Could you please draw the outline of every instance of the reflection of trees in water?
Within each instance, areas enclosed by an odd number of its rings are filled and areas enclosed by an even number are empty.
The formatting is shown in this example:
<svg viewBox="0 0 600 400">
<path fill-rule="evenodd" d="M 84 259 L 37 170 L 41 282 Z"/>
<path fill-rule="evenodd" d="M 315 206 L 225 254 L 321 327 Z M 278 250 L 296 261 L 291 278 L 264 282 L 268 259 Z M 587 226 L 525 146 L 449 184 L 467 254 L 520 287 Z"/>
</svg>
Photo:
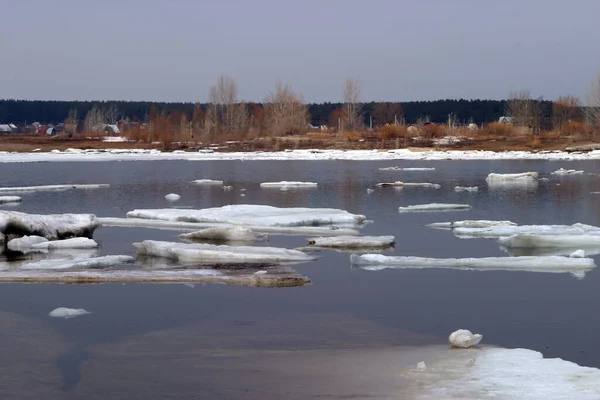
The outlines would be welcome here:
<svg viewBox="0 0 600 400">
<path fill-rule="evenodd" d="M 61 372 L 63 381 L 62 383 L 61 390 L 68 391 L 74 390 L 81 379 L 81 368 L 85 361 L 89 360 L 93 357 L 86 347 L 76 346 L 69 352 L 58 357 L 56 361 L 57 366 Z"/>
</svg>

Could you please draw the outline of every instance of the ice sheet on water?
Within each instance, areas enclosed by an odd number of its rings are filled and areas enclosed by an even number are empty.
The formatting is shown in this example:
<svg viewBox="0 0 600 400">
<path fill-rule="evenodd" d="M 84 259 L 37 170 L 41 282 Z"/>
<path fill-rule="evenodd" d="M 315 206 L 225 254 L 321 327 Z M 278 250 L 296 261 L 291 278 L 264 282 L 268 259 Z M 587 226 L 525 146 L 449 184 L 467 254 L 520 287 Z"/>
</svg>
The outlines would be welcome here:
<svg viewBox="0 0 600 400">
<path fill-rule="evenodd" d="M 106 268 L 119 265 L 133 263 L 134 259 L 133 257 L 124 255 L 110 255 L 101 257 L 74 259 L 49 259 L 25 264 L 19 267 L 20 270 L 52 270 L 77 269 Z"/>
<path fill-rule="evenodd" d="M 106 217 L 99 219 L 102 224 L 106 226 L 133 227 L 139 227 L 161 229 L 188 230 L 195 230 L 209 228 L 228 228 L 233 226 L 231 224 L 219 223 L 198 223 L 147 219 L 129 218 L 120 218 Z M 300 235 L 305 236 L 314 235 L 327 236 L 350 235 L 359 235 L 359 231 L 355 229 L 332 226 L 299 226 L 295 227 L 263 226 L 245 225 L 244 227 L 248 228 L 256 233 L 260 233 L 276 235 Z"/>
<path fill-rule="evenodd" d="M 520 234 L 510 236 L 497 238 L 500 244 L 507 248 L 559 248 L 600 247 L 600 235 L 543 235 Z"/>
<path fill-rule="evenodd" d="M 471 187 L 455 186 L 454 189 L 455 192 L 478 192 L 478 187 L 476 186 Z"/>
<path fill-rule="evenodd" d="M 444 222 L 434 223 L 428 224 L 427 227 L 438 229 L 442 229 L 465 228 L 485 228 L 493 226 L 516 226 L 517 224 L 513 222 L 509 221 L 483 220 L 464 220 L 462 221 Z"/>
<path fill-rule="evenodd" d="M 486 182 L 490 183 L 501 182 L 513 182 L 518 181 L 533 182 L 538 179 L 538 172 L 525 172 L 523 173 L 513 173 L 505 174 L 495 173 L 491 173 L 486 177 Z"/>
<path fill-rule="evenodd" d="M 580 175 L 584 173 L 584 171 L 580 170 L 569 170 L 561 168 L 551 173 L 553 175 L 563 176 L 574 175 Z"/>
<path fill-rule="evenodd" d="M 377 183 L 376 186 L 381 187 L 421 187 L 437 189 L 441 188 L 441 185 L 432 183 L 425 182 L 421 183 L 406 182 L 398 181 L 394 181 L 396 182 L 381 183 Z"/>
<path fill-rule="evenodd" d="M 480 228 L 461 227 L 454 229 L 453 233 L 459 237 L 470 238 L 474 237 L 491 238 L 507 237 L 515 235 L 548 235 L 553 236 L 576 235 L 600 235 L 600 227 L 577 223 L 572 225 L 534 225 L 500 226 L 492 226 Z"/>
<path fill-rule="evenodd" d="M 444 259 L 407 256 L 386 256 L 378 254 L 371 254 L 359 255 L 353 254 L 350 258 L 351 264 L 362 269 L 376 271 L 389 268 L 393 269 L 420 268 L 443 268 L 473 270 L 497 270 L 543 272 L 568 272 L 579 278 L 583 276 L 583 273 L 596 267 L 593 259 L 587 258 L 573 258 L 556 256 L 538 257 L 529 256 L 517 257 L 456 258 L 450 258 Z"/>
<path fill-rule="evenodd" d="M 436 169 L 435 167 L 411 167 L 403 168 L 396 166 L 392 166 L 394 167 L 389 167 L 379 168 L 379 170 L 384 171 L 432 171 Z"/>
<path fill-rule="evenodd" d="M 288 181 L 282 181 L 278 182 L 266 182 L 260 183 L 260 187 L 263 188 L 313 188 L 318 187 L 318 183 L 312 182 Z"/>
<path fill-rule="evenodd" d="M 0 204 L 13 203 L 18 203 L 22 201 L 22 197 L 18 196 L 0 196 Z"/>
<path fill-rule="evenodd" d="M 181 196 L 175 193 L 170 193 L 164 196 L 167 201 L 173 202 L 177 202 L 176 201 L 180 200 Z"/>
<path fill-rule="evenodd" d="M 472 206 L 465 204 L 460 204 L 438 203 L 431 203 L 429 204 L 411 205 L 404 207 L 399 207 L 398 211 L 402 213 L 413 212 L 425 212 L 448 211 L 464 211 L 469 210 Z"/>
<path fill-rule="evenodd" d="M 263 205 L 230 205 L 221 207 L 193 210 L 195 209 L 146 209 L 134 210 L 127 213 L 127 218 L 136 218 L 172 221 L 207 223 L 219 223 L 250 226 L 288 226 L 347 225 L 359 224 L 365 221 L 366 216 L 353 214 L 343 210 L 323 208 L 281 208 Z"/>
<path fill-rule="evenodd" d="M 366 248 L 387 247 L 392 245 L 396 242 L 394 236 L 336 236 L 332 237 L 326 237 L 308 238 L 308 244 L 319 247 L 346 248 Z"/>
<path fill-rule="evenodd" d="M 68 249 L 93 249 L 98 247 L 98 243 L 92 239 L 84 237 L 78 237 L 69 239 L 50 241 L 42 241 L 38 243 L 33 243 L 29 248 L 36 250 L 45 250 Z"/>
<path fill-rule="evenodd" d="M 457 351 L 450 350 L 446 352 L 434 362 L 429 364 L 425 371 L 416 371 L 407 376 L 413 389 L 405 396 L 419 400 L 455 399 L 504 400 L 520 399 L 543 400 L 562 400 L 567 398 L 581 400 L 595 400 L 600 398 L 600 369 L 585 367 L 560 359 L 545 359 L 541 353 L 526 349 L 509 349 L 484 347 Z"/>
<path fill-rule="evenodd" d="M 223 185 L 224 182 L 221 180 L 201 179 L 197 180 L 192 181 L 192 183 L 200 185 Z"/>
<path fill-rule="evenodd" d="M 265 240 L 269 234 L 262 234 L 254 232 L 250 228 L 239 226 L 234 226 L 232 227 L 219 227 L 207 228 L 193 232 L 181 234 L 179 237 L 190 240 L 204 240 L 227 241 L 246 241 Z"/>
<path fill-rule="evenodd" d="M 49 315 L 50 317 L 61 318 L 67 319 L 77 317 L 83 315 L 90 314 L 90 312 L 89 312 L 84 309 L 77 309 L 62 307 L 58 307 L 50 312 Z"/>
<path fill-rule="evenodd" d="M 198 243 L 191 244 L 161 241 L 146 240 L 140 243 L 133 243 L 137 251 L 138 255 L 169 258 L 184 263 L 253 263 L 262 262 L 267 263 L 300 262 L 311 261 L 315 258 L 300 251 L 281 248 L 269 247 L 237 246 L 217 245 Z"/>
<path fill-rule="evenodd" d="M 41 236 L 51 240 L 82 236 L 92 237 L 94 230 L 101 225 L 94 214 L 62 214 L 46 215 L 30 214 L 14 211 L 6 211 L 0 210 L 0 233 L 4 235 L 14 234 L 23 235 L 32 235 Z"/>
<path fill-rule="evenodd" d="M 25 253 L 30 252 L 32 245 L 39 244 L 39 243 L 48 242 L 48 239 L 40 236 L 31 235 L 31 236 L 26 235 L 22 237 L 9 240 L 7 244 L 7 249 L 10 251 Z"/>
<path fill-rule="evenodd" d="M 43 185 L 37 186 L 15 187 L 0 187 L 0 193 L 28 192 L 43 191 L 58 191 L 74 189 L 92 189 L 107 188 L 111 185 L 105 184 L 63 184 L 59 185 Z"/>
</svg>

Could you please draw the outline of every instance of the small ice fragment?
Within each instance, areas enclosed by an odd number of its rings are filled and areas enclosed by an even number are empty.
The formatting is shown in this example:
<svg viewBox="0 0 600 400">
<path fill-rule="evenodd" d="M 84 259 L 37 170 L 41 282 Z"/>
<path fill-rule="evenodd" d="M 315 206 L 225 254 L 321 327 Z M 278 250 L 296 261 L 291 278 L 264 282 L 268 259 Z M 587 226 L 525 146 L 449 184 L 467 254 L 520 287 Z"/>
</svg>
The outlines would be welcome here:
<svg viewBox="0 0 600 400">
<path fill-rule="evenodd" d="M 49 240 L 43 237 L 34 235 L 28 236 L 27 235 L 20 238 L 16 238 L 11 240 L 7 243 L 7 248 L 9 251 L 22 252 L 24 253 L 29 251 L 33 245 L 45 242 Z"/>
<path fill-rule="evenodd" d="M 417 364 L 417 370 L 420 371 L 425 371 L 427 367 L 426 366 L 425 362 L 422 361 Z"/>
<path fill-rule="evenodd" d="M 476 186 L 470 187 L 456 186 L 454 189 L 455 192 L 478 192 L 478 187 Z"/>
<path fill-rule="evenodd" d="M 0 204 L 11 203 L 17 203 L 22 201 L 22 198 L 19 196 L 0 196 Z"/>
<path fill-rule="evenodd" d="M 482 334 L 473 334 L 470 330 L 459 329 L 451 334 L 449 337 L 449 341 L 452 346 L 462 348 L 468 348 L 477 345 L 482 339 Z"/>
<path fill-rule="evenodd" d="M 561 168 L 560 169 L 551 173 L 553 175 L 565 176 L 568 175 L 577 175 L 582 174 L 585 172 L 581 170 L 568 170 Z"/>
<path fill-rule="evenodd" d="M 245 194 L 243 193 L 240 194 L 241 197 L 245 197 Z"/>
<path fill-rule="evenodd" d="M 165 197 L 166 200 L 172 202 L 178 201 L 181 197 L 180 195 L 173 193 L 169 193 L 171 194 L 167 194 Z"/>
<path fill-rule="evenodd" d="M 50 312 L 48 316 L 58 318 L 63 318 L 67 319 L 77 317 L 83 315 L 90 314 L 90 312 L 89 312 L 84 309 L 75 309 L 63 307 L 58 307 Z"/>
<path fill-rule="evenodd" d="M 573 252 L 569 255 L 569 257 L 574 258 L 585 258 L 586 255 L 584 250 L 580 249 Z"/>
<path fill-rule="evenodd" d="M 377 183 L 377 185 L 375 186 L 382 187 L 424 187 L 429 188 L 438 189 L 442 186 L 441 185 L 427 182 L 418 182 L 416 183 L 410 182 L 394 181 L 396 182 L 391 182 Z"/>
<path fill-rule="evenodd" d="M 264 182 L 260 184 L 260 187 L 265 188 L 291 188 L 312 187 L 317 187 L 319 183 L 311 182 L 289 181 L 281 181 L 279 182 Z"/>
<path fill-rule="evenodd" d="M 374 189 L 370 188 L 367 188 L 366 191 L 367 193 L 371 193 L 374 192 Z"/>
<path fill-rule="evenodd" d="M 223 186 L 223 190 L 226 191 L 232 190 L 233 186 Z"/>
<path fill-rule="evenodd" d="M 263 270 L 260 270 L 256 272 L 255 271 L 254 275 L 262 275 L 267 274 L 267 271 Z"/>
<path fill-rule="evenodd" d="M 465 204 L 454 204 L 434 203 L 429 204 L 412 205 L 404 207 L 399 207 L 399 212 L 420 212 L 443 211 L 468 210 L 472 206 Z"/>
</svg>

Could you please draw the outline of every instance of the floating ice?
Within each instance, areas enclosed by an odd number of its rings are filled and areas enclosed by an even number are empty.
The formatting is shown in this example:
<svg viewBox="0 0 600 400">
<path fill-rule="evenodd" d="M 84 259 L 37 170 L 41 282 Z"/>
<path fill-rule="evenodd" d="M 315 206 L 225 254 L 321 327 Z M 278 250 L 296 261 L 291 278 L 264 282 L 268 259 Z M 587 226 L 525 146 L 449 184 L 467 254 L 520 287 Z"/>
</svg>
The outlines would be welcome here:
<svg viewBox="0 0 600 400">
<path fill-rule="evenodd" d="M 18 238 L 11 239 L 7 244 L 7 250 L 12 251 L 25 253 L 30 251 L 32 245 L 39 244 L 39 243 L 48 242 L 48 239 L 43 237 L 34 235 L 28 236 L 27 235 L 22 237 Z"/>
<path fill-rule="evenodd" d="M 453 233 L 459 237 L 475 237 L 492 238 L 507 237 L 520 234 L 525 235 L 548 235 L 553 236 L 576 235 L 600 235 L 600 227 L 577 223 L 572 225 L 534 225 L 500 226 L 492 226 L 480 228 L 474 228 L 462 227 L 454 229 Z"/>
<path fill-rule="evenodd" d="M 372 193 L 375 191 L 371 188 L 367 188 L 366 191 L 368 194 Z"/>
<path fill-rule="evenodd" d="M 90 314 L 90 312 L 89 312 L 84 309 L 75 309 L 63 307 L 58 307 L 50 312 L 48 316 L 58 318 L 63 318 L 67 319 L 77 317 L 83 315 Z"/>
<path fill-rule="evenodd" d="M 75 189 L 90 189 L 107 188 L 111 185 L 105 184 L 65 184 L 61 185 L 43 185 L 39 186 L 17 187 L 0 187 L 0 193 L 24 192 L 47 191 L 57 191 Z"/>
<path fill-rule="evenodd" d="M 477 345 L 482 340 L 483 336 L 480 334 L 473 334 L 470 330 L 459 329 L 451 334 L 449 337 L 449 342 L 453 347 L 468 348 Z"/>
<path fill-rule="evenodd" d="M 346 248 L 362 248 L 369 247 L 367 248 L 385 247 L 393 245 L 395 242 L 394 236 L 335 236 L 333 237 L 321 237 L 308 239 L 308 244 L 319 247 Z"/>
<path fill-rule="evenodd" d="M 199 180 L 194 180 L 192 183 L 200 185 L 223 185 L 224 182 L 221 180 L 202 179 L 201 179 Z"/>
<path fill-rule="evenodd" d="M 446 259 L 403 256 L 386 256 L 378 254 L 371 254 L 359 255 L 353 254 L 350 258 L 351 264 L 363 269 L 376 271 L 388 268 L 396 269 L 415 268 L 444 268 L 470 270 L 500 270 L 546 272 L 569 272 L 579 277 L 586 271 L 596 267 L 592 258 L 573 258 L 556 256 L 536 257 L 531 256 L 513 257 L 463 258 L 459 259 L 451 258 Z"/>
<path fill-rule="evenodd" d="M 427 368 L 426 363 L 422 361 L 417 364 L 417 370 L 420 371 L 425 371 Z"/>
<path fill-rule="evenodd" d="M 513 222 L 509 221 L 483 220 L 464 220 L 462 221 L 446 222 L 432 223 L 427 225 L 427 227 L 439 229 L 444 229 L 463 228 L 461 227 L 470 228 L 485 228 L 493 226 L 516 226 L 517 224 Z"/>
<path fill-rule="evenodd" d="M 583 367 L 571 362 L 560 359 L 545 359 L 541 353 L 525 349 L 508 349 L 483 347 L 458 351 L 448 350 L 437 358 L 435 362 L 429 364 L 426 371 L 416 371 L 410 377 L 414 388 L 402 398 L 429 400 L 438 399 L 460 399 L 499 400 L 517 399 L 540 400 L 560 400 L 564 399 L 595 400 L 600 399 L 600 369 Z"/>
<path fill-rule="evenodd" d="M 239 226 L 234 226 L 232 227 L 219 227 L 207 228 L 194 232 L 178 235 L 182 238 L 192 240 L 206 240 L 229 241 L 244 241 L 265 240 L 268 234 L 261 234 L 253 232 L 252 229 Z"/>
<path fill-rule="evenodd" d="M 506 237 L 499 237 L 498 240 L 500 244 L 508 248 L 535 248 L 539 247 L 546 248 L 566 248 L 600 246 L 600 235 L 542 235 L 519 234 Z"/>
<path fill-rule="evenodd" d="M 560 169 L 553 172 L 550 174 L 555 175 L 563 176 L 570 175 L 579 175 L 584 173 L 584 171 L 580 170 L 568 170 L 561 168 Z"/>
<path fill-rule="evenodd" d="M 422 187 L 438 189 L 442 186 L 441 185 L 432 183 L 412 183 L 397 181 L 393 182 L 387 183 L 377 183 L 377 185 L 375 186 L 382 187 Z"/>
<path fill-rule="evenodd" d="M 574 258 L 585 258 L 586 256 L 585 250 L 579 249 L 570 254 L 569 257 Z"/>
<path fill-rule="evenodd" d="M 456 211 L 469 210 L 472 206 L 465 204 L 459 204 L 437 203 L 431 203 L 429 204 L 412 205 L 404 207 L 399 207 L 398 211 L 402 213 L 411 212 L 424 212 L 447 211 Z"/>
<path fill-rule="evenodd" d="M 491 183 L 517 182 L 533 182 L 537 180 L 538 176 L 538 172 L 526 172 L 522 173 L 502 174 L 495 173 L 491 173 L 486 177 L 486 182 Z"/>
<path fill-rule="evenodd" d="M 100 222 L 106 226 L 135 227 L 139 227 L 161 229 L 194 230 L 210 228 L 228 228 L 236 225 L 221 223 L 198 223 L 147 219 L 129 218 L 119 218 L 108 217 L 104 218 L 99 218 Z M 250 229 L 256 233 L 262 233 L 282 235 L 298 235 L 307 236 L 312 235 L 327 236 L 350 235 L 359 235 L 359 231 L 355 229 L 332 226 L 292 226 L 288 227 L 270 226 L 263 226 L 245 225 L 245 227 Z"/>
<path fill-rule="evenodd" d="M 269 247 L 236 246 L 216 245 L 196 243 L 190 244 L 160 241 L 145 240 L 142 243 L 133 243 L 139 255 L 145 255 L 159 257 L 170 258 L 185 263 L 243 263 L 262 262 L 266 263 L 279 262 L 295 262 L 312 261 L 314 258 L 300 251 L 281 248 Z"/>
<path fill-rule="evenodd" d="M 0 204 L 13 203 L 17 203 L 22 201 L 22 197 L 18 196 L 0 196 Z"/>
<path fill-rule="evenodd" d="M 133 257 L 124 255 L 111 255 L 99 257 L 78 259 L 50 259 L 24 264 L 19 268 L 23 270 L 50 270 L 73 269 L 107 268 L 124 264 L 133 263 L 134 259 Z M 0 282 L 2 279 L 0 273 Z"/>
<path fill-rule="evenodd" d="M 478 188 L 477 186 L 471 187 L 455 186 L 454 189 L 455 192 L 478 192 Z"/>
<path fill-rule="evenodd" d="M 318 187 L 318 183 L 312 182 L 288 181 L 283 181 L 279 182 L 264 182 L 260 184 L 260 187 L 265 188 L 311 188 Z"/>
<path fill-rule="evenodd" d="M 98 247 L 98 243 L 92 239 L 84 237 L 77 237 L 68 239 L 52 241 L 43 241 L 30 245 L 31 249 L 43 249 L 47 250 L 64 249 L 92 249 Z"/>
<path fill-rule="evenodd" d="M 436 169 L 437 168 L 431 167 L 421 167 L 423 168 L 418 167 L 400 168 L 402 167 L 392 166 L 394 167 L 389 167 L 379 168 L 379 170 L 386 171 L 432 171 Z"/>
<path fill-rule="evenodd" d="M 92 237 L 94 230 L 101 225 L 94 214 L 65 214 L 45 215 L 29 214 L 13 211 L 4 211 L 0 210 L 0 233 L 4 235 L 16 234 L 17 235 L 32 235 L 41 236 L 51 240 L 61 239 L 81 236 Z"/>
<path fill-rule="evenodd" d="M 223 223 L 237 225 L 268 226 L 306 226 L 329 225 L 352 225 L 364 222 L 366 217 L 362 215 L 355 215 L 343 210 L 323 208 L 280 208 L 263 205 L 231 205 L 220 207 L 196 210 L 192 209 L 143 209 L 127 212 L 127 218 L 156 219 L 170 221 L 193 222 Z"/>
<path fill-rule="evenodd" d="M 177 194 L 173 193 L 172 193 L 165 195 L 165 199 L 168 201 L 173 202 L 180 200 L 181 196 Z"/>
</svg>

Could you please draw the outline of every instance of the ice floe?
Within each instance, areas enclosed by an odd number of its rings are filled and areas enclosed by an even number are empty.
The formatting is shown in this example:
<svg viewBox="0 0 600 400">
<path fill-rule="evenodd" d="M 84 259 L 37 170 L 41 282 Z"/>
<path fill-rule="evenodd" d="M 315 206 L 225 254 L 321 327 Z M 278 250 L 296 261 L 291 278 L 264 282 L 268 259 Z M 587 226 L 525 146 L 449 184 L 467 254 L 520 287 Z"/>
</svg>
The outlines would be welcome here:
<svg viewBox="0 0 600 400">
<path fill-rule="evenodd" d="M 288 181 L 282 181 L 278 182 L 266 182 L 260 183 L 260 188 L 280 188 L 278 189 L 287 188 L 285 189 L 292 188 L 313 188 L 318 187 L 318 183 L 312 182 Z"/>
<path fill-rule="evenodd" d="M 525 172 L 523 173 L 511 173 L 507 174 L 491 173 L 486 177 L 486 182 L 491 183 L 509 183 L 513 182 L 517 183 L 522 182 L 533 182 L 537 180 L 538 176 L 538 172 Z"/>
<path fill-rule="evenodd" d="M 394 236 L 336 236 L 332 237 L 326 237 L 308 238 L 308 244 L 313 246 L 320 247 L 343 248 L 368 248 L 387 247 L 392 246 L 395 242 Z"/>
<path fill-rule="evenodd" d="M 39 244 L 39 243 L 48 242 L 48 239 L 40 236 L 31 235 L 31 236 L 26 235 L 22 237 L 9 240 L 7 244 L 7 249 L 10 251 L 25 253 L 29 252 L 32 245 Z"/>
<path fill-rule="evenodd" d="M 167 201 L 173 202 L 177 202 L 176 201 L 180 200 L 181 196 L 177 194 L 173 193 L 171 193 L 164 196 Z"/>
<path fill-rule="evenodd" d="M 507 237 L 515 235 L 548 235 L 553 236 L 576 235 L 600 235 L 600 227 L 578 223 L 571 225 L 528 225 L 506 226 L 499 225 L 479 228 L 471 227 L 459 227 L 453 230 L 454 235 L 459 237 L 470 238 L 476 237 L 487 238 L 492 238 Z"/>
<path fill-rule="evenodd" d="M 73 269 L 83 269 L 106 268 L 119 265 L 133 263 L 134 259 L 133 257 L 124 255 L 111 255 L 107 256 L 88 258 L 64 259 L 49 259 L 28 263 L 20 266 L 19 270 L 50 270 Z M 2 276 L 7 273 L 3 271 L 0 275 L 0 281 L 2 281 Z"/>
<path fill-rule="evenodd" d="M 456 192 L 478 192 L 478 190 L 479 190 L 477 186 L 470 187 L 456 186 L 454 188 L 455 193 Z"/>
<path fill-rule="evenodd" d="M 587 247 L 595 246 L 596 247 L 600 247 L 600 235 L 542 235 L 519 234 L 506 237 L 499 237 L 498 240 L 500 244 L 508 248 L 564 248 Z"/>
<path fill-rule="evenodd" d="M 442 229 L 467 228 L 485 228 L 495 226 L 516 226 L 517 224 L 513 222 L 509 221 L 485 220 L 464 220 L 462 221 L 444 222 L 434 223 L 428 224 L 427 227 L 438 229 Z"/>
<path fill-rule="evenodd" d="M 391 167 L 378 168 L 380 169 L 378 170 L 385 171 L 432 171 L 436 169 L 435 167 L 413 167 L 403 168 L 395 166 Z"/>
<path fill-rule="evenodd" d="M 269 226 L 295 226 L 340 225 L 353 225 L 365 222 L 366 216 L 353 214 L 343 210 L 324 208 L 281 208 L 263 205 L 230 205 L 221 207 L 193 210 L 195 209 L 146 209 L 134 210 L 127 213 L 127 218 L 135 218 L 171 221 L 221 223 L 236 225 Z"/>
<path fill-rule="evenodd" d="M 578 249 L 569 254 L 569 257 L 574 258 L 585 258 L 586 256 L 586 254 L 584 250 L 580 249 Z"/>
<path fill-rule="evenodd" d="M 0 196 L 0 204 L 13 203 L 18 203 L 22 201 L 22 197 L 18 196 Z"/>
<path fill-rule="evenodd" d="M 396 182 L 382 183 L 377 183 L 376 186 L 381 187 L 422 187 L 438 189 L 442 186 L 441 185 L 432 183 L 411 183 L 407 182 L 395 181 Z"/>
<path fill-rule="evenodd" d="M 13 211 L 6 211 L 0 210 L 0 234 L 5 235 L 10 235 L 14 234 L 19 236 L 26 235 L 33 235 L 45 237 L 46 239 L 53 240 L 81 236 L 92 237 L 94 230 L 101 225 L 94 214 L 55 214 L 47 215 L 29 214 Z"/>
<path fill-rule="evenodd" d="M 450 334 L 449 338 L 449 342 L 452 346 L 462 348 L 467 348 L 478 345 L 483 337 L 481 334 L 474 334 L 468 330 L 460 329 Z"/>
<path fill-rule="evenodd" d="M 63 318 L 67 319 L 77 317 L 83 315 L 90 314 L 90 312 L 89 312 L 84 309 L 77 309 L 62 307 L 58 307 L 50 312 L 48 316 L 58 318 Z"/>
<path fill-rule="evenodd" d="M 390 268 L 395 269 L 418 268 L 443 268 L 469 270 L 498 270 L 544 272 L 568 272 L 579 278 L 583 277 L 585 272 L 596 267 L 593 259 L 587 258 L 573 258 L 557 256 L 533 257 L 535 256 L 511 257 L 463 258 L 458 259 L 454 258 L 431 258 L 407 256 L 386 256 L 378 254 L 371 254 L 359 255 L 353 254 L 350 258 L 351 264 L 362 269 L 375 271 Z"/>
<path fill-rule="evenodd" d="M 150 219 L 124 218 L 105 217 L 98 220 L 105 226 L 138 227 L 161 229 L 186 230 L 196 230 L 210 228 L 229 228 L 236 225 L 221 223 L 201 223 L 159 220 Z M 345 227 L 329 226 L 291 226 L 287 227 L 273 226 L 265 226 L 243 225 L 256 233 L 263 233 L 277 235 L 298 235 L 305 236 L 314 235 L 327 236 L 350 235 L 359 235 L 359 231 L 355 229 Z"/>
<path fill-rule="evenodd" d="M 509 349 L 484 347 L 457 351 L 449 350 L 441 354 L 435 362 L 429 363 L 426 371 L 415 371 L 408 374 L 410 391 L 402 397 L 421 400 L 454 399 L 504 400 L 513 399 L 548 400 L 576 399 L 581 400 L 596 400 L 600 398 L 600 369 L 584 367 L 565 360 L 544 358 L 541 353 L 526 349 Z"/>
<path fill-rule="evenodd" d="M 222 185 L 225 183 L 221 180 L 201 179 L 197 180 L 192 181 L 192 183 L 199 185 Z"/>
<path fill-rule="evenodd" d="M 265 263 L 298 262 L 313 261 L 313 257 L 300 251 L 281 248 L 269 247 L 237 246 L 216 245 L 200 243 L 181 243 L 161 241 L 146 240 L 140 243 L 134 243 L 138 255 L 160 257 L 168 258 L 176 260 L 182 263 L 241 263 L 263 262 Z"/>
<path fill-rule="evenodd" d="M 43 185 L 37 186 L 15 187 L 0 187 L 0 193 L 28 192 L 43 191 L 60 191 L 74 189 L 84 189 L 82 190 L 92 189 L 107 188 L 111 185 L 105 184 L 64 184 L 60 185 Z"/>
<path fill-rule="evenodd" d="M 398 211 L 402 213 L 415 212 L 426 212 L 449 211 L 463 211 L 471 209 L 471 206 L 466 204 L 460 204 L 438 203 L 431 203 L 429 204 L 411 205 L 404 207 L 399 207 Z"/>
<path fill-rule="evenodd" d="M 553 175 L 563 176 L 572 175 L 580 175 L 584 173 L 584 171 L 580 170 L 569 170 L 561 168 L 551 173 Z"/>
<path fill-rule="evenodd" d="M 181 234 L 179 236 L 184 239 L 193 240 L 203 240 L 226 241 L 247 241 L 264 240 L 267 238 L 268 234 L 254 232 L 252 229 L 240 226 L 234 226 L 232 227 L 219 227 L 207 228 L 193 232 Z"/>
<path fill-rule="evenodd" d="M 92 239 L 84 237 L 77 237 L 75 238 L 65 239 L 61 240 L 49 241 L 42 241 L 38 243 L 35 243 L 30 246 L 31 249 L 42 249 L 46 250 L 67 249 L 92 249 L 98 247 L 98 243 Z"/>
</svg>

